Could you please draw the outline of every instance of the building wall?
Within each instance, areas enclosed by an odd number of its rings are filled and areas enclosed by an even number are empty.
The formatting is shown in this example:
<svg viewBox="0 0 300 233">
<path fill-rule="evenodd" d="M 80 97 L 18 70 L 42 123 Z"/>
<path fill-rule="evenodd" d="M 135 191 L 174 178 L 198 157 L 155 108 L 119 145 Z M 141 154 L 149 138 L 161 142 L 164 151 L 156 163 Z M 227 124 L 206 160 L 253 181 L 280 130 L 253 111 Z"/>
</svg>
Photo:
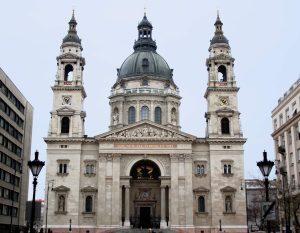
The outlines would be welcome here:
<svg viewBox="0 0 300 233">
<path fill-rule="evenodd" d="M 279 198 L 283 198 L 282 194 L 284 193 L 288 196 L 293 196 L 291 206 L 292 213 L 294 208 L 298 206 L 300 194 L 300 133 L 299 135 L 300 129 L 300 80 L 297 80 L 285 94 L 278 100 L 278 104 L 272 112 L 273 131 L 272 135 L 274 142 L 276 157 L 276 166 L 280 192 Z M 291 226 L 300 229 L 300 224 L 297 226 L 295 219 L 300 217 L 300 213 L 298 209 L 295 216 L 291 214 Z M 281 224 L 284 223 L 284 219 L 283 206 L 281 206 Z M 281 149 L 281 153 L 279 153 L 279 146 Z"/>
<path fill-rule="evenodd" d="M 19 197 L 18 201 L 14 201 L 13 207 L 18 209 L 18 213 L 16 217 L 13 217 L 13 225 L 25 226 L 25 213 L 28 190 L 28 186 L 29 172 L 27 164 L 28 160 L 30 160 L 31 146 L 32 123 L 33 117 L 33 108 L 18 89 L 2 70 L 0 68 L 0 74 L 1 86 L 0 97 L 7 106 L 5 106 L 15 113 L 15 115 L 24 122 L 22 126 L 17 124 L 13 119 L 13 116 L 6 114 L 3 107 L 0 110 L 0 117 L 2 117 L 2 121 L 1 126 L 3 126 L 3 119 L 6 123 L 4 124 L 10 124 L 10 132 L 0 126 L 0 133 L 14 144 L 13 147 L 18 146 L 22 153 L 14 151 L 14 149 L 5 146 L 5 142 L 0 146 L 0 150 L 2 155 L 0 161 L 0 168 L 2 171 L 0 183 L 0 188 L 16 192 Z M 4 227 L 9 225 L 11 221 L 11 218 L 5 209 L 10 207 L 12 205 L 12 201 L 10 198 L 0 197 L 0 205 L 4 205 L 9 207 L 0 207 L 0 224 Z M 5 171 L 5 176 L 13 176 L 20 181 L 20 185 L 13 185 L 13 181 L 9 182 L 8 177 L 6 181 L 4 179 L 3 171 Z M 19 168 L 15 169 L 12 164 L 8 163 L 7 156 L 20 164 Z M 17 132 L 23 135 L 21 140 L 12 135 L 12 131 Z M 19 108 L 21 104 L 25 109 Z M 6 165 L 5 161 L 4 157 L 6 157 Z"/>
</svg>

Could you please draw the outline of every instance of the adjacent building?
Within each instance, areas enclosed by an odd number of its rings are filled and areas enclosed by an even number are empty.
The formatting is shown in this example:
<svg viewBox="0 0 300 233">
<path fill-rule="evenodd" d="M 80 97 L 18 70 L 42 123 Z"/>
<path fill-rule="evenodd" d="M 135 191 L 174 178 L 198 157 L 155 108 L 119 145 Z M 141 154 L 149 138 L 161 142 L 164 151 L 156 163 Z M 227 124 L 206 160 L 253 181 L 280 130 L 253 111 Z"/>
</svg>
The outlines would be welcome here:
<svg viewBox="0 0 300 233">
<path fill-rule="evenodd" d="M 109 101 L 111 112 L 109 131 L 95 136 L 85 136 L 85 124 L 86 113 L 83 106 L 86 95 L 83 75 L 85 60 L 82 56 L 83 47 L 77 32 L 77 23 L 73 14 L 69 24 L 69 30 L 61 45 L 60 54 L 57 58 L 57 73 L 53 87 L 53 99 L 49 131 L 45 141 L 47 145 L 47 164 L 46 181 L 54 180 L 54 188 L 48 192 L 48 227 L 55 232 L 66 232 L 72 222 L 72 232 L 113 232 L 118 229 L 127 228 L 169 228 L 175 231 L 186 232 L 219 232 L 220 222 L 225 232 L 247 232 L 245 190 L 241 190 L 240 185 L 244 180 L 244 153 L 243 146 L 246 141 L 242 134 L 238 104 L 238 93 L 239 89 L 234 72 L 234 62 L 228 40 L 224 35 L 222 28 L 223 24 L 218 16 L 215 24 L 215 33 L 209 44 L 209 53 L 206 63 L 208 73 L 207 90 L 203 91 L 207 104 L 207 111 L 204 119 L 207 123 L 206 134 L 203 138 L 183 132 L 180 125 L 180 112 L 181 96 L 172 70 L 166 61 L 157 51 L 157 45 L 152 36 L 153 26 L 148 20 L 145 14 L 138 26 L 138 37 L 133 46 L 134 51 L 123 63 L 117 71 L 117 79 L 112 85 Z M 204 108 L 195 100 L 194 107 Z"/>
<path fill-rule="evenodd" d="M 35 211 L 34 228 L 35 228 L 38 233 L 43 226 L 44 207 L 44 200 L 40 199 L 37 199 L 35 202 Z M 32 201 L 27 201 L 26 204 L 26 213 L 25 211 L 26 226 L 29 227 L 30 225 L 31 217 L 32 205 Z"/>
<path fill-rule="evenodd" d="M 29 176 L 27 162 L 30 158 L 31 146 L 32 122 L 33 109 L 30 104 L 1 68 L 0 70 L 0 232 L 9 232 L 11 224 L 14 230 L 16 227 L 25 227 L 25 211 L 28 192 L 28 182 Z"/>
<path fill-rule="evenodd" d="M 261 229 L 265 229 L 266 221 L 262 221 L 264 216 L 262 205 L 265 201 L 265 187 L 264 180 L 254 179 L 245 180 L 246 191 L 247 213 L 247 223 L 249 232 L 255 232 Z M 272 220 L 268 220 L 270 224 L 270 228 L 272 232 L 279 231 L 278 221 L 279 223 L 279 215 L 277 201 L 277 180 L 271 180 L 269 184 L 269 198 L 271 202 L 275 202 L 273 210 L 274 210 L 271 215 Z"/>
<path fill-rule="evenodd" d="M 274 131 L 272 134 L 274 141 L 276 156 L 277 177 L 280 182 L 280 193 L 279 197 L 281 201 L 280 210 L 281 208 L 281 225 L 284 229 L 286 219 L 285 214 L 289 220 L 290 218 L 290 223 L 291 227 L 298 231 L 300 228 L 300 164 L 300 91 L 300 79 L 298 79 L 283 96 L 278 100 L 278 104 L 272 112 L 273 127 Z"/>
</svg>

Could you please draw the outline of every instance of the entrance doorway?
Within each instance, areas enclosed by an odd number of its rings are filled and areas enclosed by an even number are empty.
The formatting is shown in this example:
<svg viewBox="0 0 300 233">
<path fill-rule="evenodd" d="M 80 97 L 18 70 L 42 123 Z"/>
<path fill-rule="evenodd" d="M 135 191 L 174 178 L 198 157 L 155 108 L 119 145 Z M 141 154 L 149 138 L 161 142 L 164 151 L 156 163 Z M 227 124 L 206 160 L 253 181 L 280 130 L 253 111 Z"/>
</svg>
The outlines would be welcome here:
<svg viewBox="0 0 300 233">
<path fill-rule="evenodd" d="M 160 186 L 161 182 L 159 178 L 161 175 L 159 167 L 154 162 L 150 160 L 145 159 L 139 161 L 135 163 L 131 169 L 130 176 L 131 176 L 130 183 L 130 221 L 131 225 L 135 228 L 159 228 L 160 223 L 161 211 L 161 188 Z"/>
<path fill-rule="evenodd" d="M 152 227 L 151 224 L 151 211 L 150 207 L 140 207 L 140 226 L 141 228 L 145 228 L 147 229 Z"/>
</svg>

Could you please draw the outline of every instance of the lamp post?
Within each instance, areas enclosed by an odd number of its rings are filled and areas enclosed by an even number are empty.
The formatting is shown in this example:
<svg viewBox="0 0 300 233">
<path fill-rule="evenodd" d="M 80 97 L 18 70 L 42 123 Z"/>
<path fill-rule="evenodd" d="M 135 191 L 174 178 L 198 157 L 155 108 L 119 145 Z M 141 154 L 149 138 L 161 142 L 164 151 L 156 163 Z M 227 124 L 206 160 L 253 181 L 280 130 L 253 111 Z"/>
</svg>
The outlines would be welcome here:
<svg viewBox="0 0 300 233">
<path fill-rule="evenodd" d="M 28 161 L 28 165 L 31 171 L 34 178 L 33 183 L 33 192 L 32 205 L 31 214 L 30 229 L 30 233 L 33 233 L 34 231 L 34 227 L 33 229 L 34 224 L 35 214 L 35 198 L 37 182 L 37 178 L 40 172 L 45 164 L 45 162 L 41 161 L 38 159 L 39 153 L 37 150 L 35 153 L 35 159 L 31 161 Z"/>
<path fill-rule="evenodd" d="M 51 191 L 53 188 L 54 180 L 49 180 L 47 184 L 47 197 L 46 208 L 46 212 L 45 227 L 45 233 L 47 233 L 48 227 L 48 220 L 47 222 L 48 218 L 48 207 L 49 191 L 49 184 L 51 183 L 52 186 Z"/>
<path fill-rule="evenodd" d="M 290 226 L 290 205 L 289 196 L 288 198 L 288 202 L 286 199 L 286 192 L 285 194 L 286 189 L 285 185 L 287 176 L 287 173 L 285 167 L 281 166 L 283 167 L 280 167 L 279 171 L 282 176 L 282 180 L 283 198 L 284 207 L 285 223 L 285 232 L 287 233 L 291 233 Z M 283 146 L 279 146 L 278 149 L 278 153 L 284 156 L 286 155 L 286 151 L 284 147 Z"/>
<path fill-rule="evenodd" d="M 268 177 L 271 171 L 273 166 L 274 166 L 274 162 L 269 160 L 267 160 L 267 153 L 265 150 L 263 153 L 263 160 L 258 162 L 257 161 L 257 166 L 258 166 L 261 172 L 265 179 L 264 182 L 265 186 L 266 198 L 266 202 L 269 202 L 269 182 Z M 267 232 L 270 233 L 270 226 L 268 220 L 267 221 Z"/>
<path fill-rule="evenodd" d="M 70 218 L 69 223 L 69 232 L 72 232 L 72 226 L 71 228 L 72 220 Z"/>
</svg>

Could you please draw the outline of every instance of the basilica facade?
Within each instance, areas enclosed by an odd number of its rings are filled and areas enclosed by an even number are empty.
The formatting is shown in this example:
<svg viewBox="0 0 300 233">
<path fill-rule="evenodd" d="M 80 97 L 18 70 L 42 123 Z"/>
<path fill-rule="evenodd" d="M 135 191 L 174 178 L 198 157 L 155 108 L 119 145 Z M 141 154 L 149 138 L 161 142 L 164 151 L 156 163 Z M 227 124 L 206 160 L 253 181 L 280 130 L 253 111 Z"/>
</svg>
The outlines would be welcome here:
<svg viewBox="0 0 300 233">
<path fill-rule="evenodd" d="M 86 97 L 83 75 L 85 60 L 82 56 L 82 44 L 76 30 L 77 24 L 74 13 L 69 23 L 69 30 L 61 46 L 60 54 L 57 58 L 57 73 L 53 89 L 53 104 L 48 135 L 44 139 L 47 145 L 47 165 L 46 180 L 48 185 L 51 180 L 54 187 L 46 193 L 48 206 L 47 225 L 54 232 L 67 232 L 71 225 L 72 232 L 96 233 L 105 232 L 117 232 L 130 228 L 157 228 L 183 232 L 197 232 L 201 233 L 218 232 L 222 229 L 228 232 L 247 232 L 244 181 L 244 164 L 243 145 L 246 141 L 241 130 L 237 99 L 238 89 L 234 73 L 234 62 L 228 40 L 223 33 L 221 20 L 218 15 L 215 25 L 215 33 L 210 42 L 209 53 L 206 63 L 208 74 L 207 88 L 204 96 L 207 101 L 207 110 L 205 117 L 207 127 L 205 137 L 199 137 L 183 132 L 180 126 L 180 101 L 179 88 L 175 83 L 173 72 L 164 58 L 158 54 L 156 42 L 152 38 L 153 27 L 145 15 L 138 25 L 138 37 L 133 46 L 134 51 L 123 63 L 118 70 L 116 82 L 112 86 L 109 101 L 111 112 L 110 124 L 107 132 L 92 137 L 85 135 L 85 120 L 84 101 Z"/>
</svg>

